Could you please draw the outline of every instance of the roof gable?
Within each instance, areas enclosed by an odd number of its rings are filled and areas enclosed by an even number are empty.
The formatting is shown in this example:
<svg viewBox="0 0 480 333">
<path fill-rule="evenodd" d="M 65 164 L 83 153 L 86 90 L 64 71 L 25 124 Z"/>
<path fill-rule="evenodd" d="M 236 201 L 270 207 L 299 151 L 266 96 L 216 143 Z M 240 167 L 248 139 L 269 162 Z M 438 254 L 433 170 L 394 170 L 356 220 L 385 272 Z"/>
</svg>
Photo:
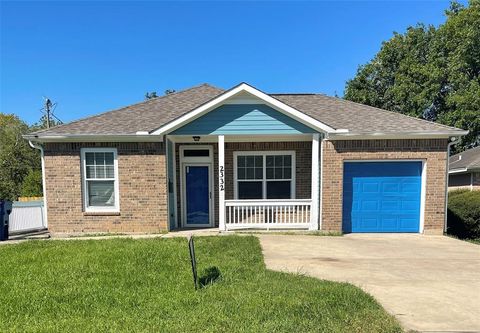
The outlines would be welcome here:
<svg viewBox="0 0 480 333">
<path fill-rule="evenodd" d="M 214 98 L 208 102 L 202 105 L 154 131 L 152 134 L 158 135 L 167 134 L 205 114 L 226 103 L 232 99 L 234 100 L 240 96 L 244 97 L 249 95 L 251 99 L 257 99 L 262 103 L 290 117 L 295 120 L 304 124 L 318 131 L 329 133 L 339 132 L 343 132 L 346 130 L 337 130 L 300 111 L 245 83 L 242 83 Z"/>
<path fill-rule="evenodd" d="M 255 104 L 244 103 L 240 104 L 226 104 L 220 106 L 198 118 L 175 130 L 170 134 L 177 135 L 221 135 L 228 134 L 233 135 L 286 134 L 300 134 L 315 133 L 315 130 L 264 104 Z M 236 99 L 236 103 L 246 102 L 251 100 L 241 99 Z"/>
</svg>

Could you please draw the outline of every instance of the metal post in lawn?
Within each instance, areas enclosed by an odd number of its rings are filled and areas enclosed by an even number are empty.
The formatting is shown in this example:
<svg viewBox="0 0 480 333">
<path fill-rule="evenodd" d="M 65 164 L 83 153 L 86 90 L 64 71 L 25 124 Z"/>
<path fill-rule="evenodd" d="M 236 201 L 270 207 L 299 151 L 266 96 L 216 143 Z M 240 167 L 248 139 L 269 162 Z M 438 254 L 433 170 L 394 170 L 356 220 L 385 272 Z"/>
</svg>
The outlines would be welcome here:
<svg viewBox="0 0 480 333">
<path fill-rule="evenodd" d="M 196 264 L 196 260 L 195 253 L 193 236 L 191 235 L 189 238 L 188 242 L 189 248 L 190 257 L 191 261 L 192 271 L 194 282 L 194 286 L 196 291 L 198 288 L 198 281 Z"/>
</svg>

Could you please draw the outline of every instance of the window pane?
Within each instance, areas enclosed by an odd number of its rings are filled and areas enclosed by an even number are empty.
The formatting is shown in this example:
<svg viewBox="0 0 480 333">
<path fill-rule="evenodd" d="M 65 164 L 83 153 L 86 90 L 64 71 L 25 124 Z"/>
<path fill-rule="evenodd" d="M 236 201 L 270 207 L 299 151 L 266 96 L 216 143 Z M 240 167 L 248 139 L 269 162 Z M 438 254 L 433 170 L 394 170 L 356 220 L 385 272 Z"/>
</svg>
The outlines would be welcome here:
<svg viewBox="0 0 480 333">
<path fill-rule="evenodd" d="M 254 179 L 254 168 L 247 168 L 246 171 L 246 179 Z M 248 161 L 247 162 L 248 164 Z"/>
<path fill-rule="evenodd" d="M 238 167 L 244 167 L 246 163 L 245 160 L 245 156 L 238 156 L 237 161 Z"/>
<path fill-rule="evenodd" d="M 114 154 L 111 152 L 106 152 L 108 153 L 104 153 L 105 159 L 105 165 L 108 165 L 113 166 L 114 164 Z"/>
<path fill-rule="evenodd" d="M 238 198 L 241 199 L 262 199 L 262 185 L 263 185 L 261 181 L 255 181 L 251 182 L 238 182 Z"/>
<path fill-rule="evenodd" d="M 263 167 L 263 156 L 255 156 L 255 167 Z"/>
<path fill-rule="evenodd" d="M 208 157 L 209 155 L 209 150 L 207 149 L 188 149 L 184 150 L 184 156 L 187 157 Z"/>
<path fill-rule="evenodd" d="M 245 179 L 246 173 L 245 168 L 238 168 L 238 179 Z"/>
<path fill-rule="evenodd" d="M 291 182 L 289 181 L 269 181 L 271 182 L 267 182 L 267 199 L 290 199 L 291 197 Z"/>
<path fill-rule="evenodd" d="M 115 205 L 115 200 L 114 181 L 87 181 L 88 187 L 88 206 L 106 206 L 110 207 Z"/>
<path fill-rule="evenodd" d="M 283 156 L 281 155 L 277 155 L 279 156 L 275 156 L 275 166 L 278 167 L 283 165 Z"/>
<path fill-rule="evenodd" d="M 284 168 L 284 179 L 290 179 L 291 177 L 291 168 Z"/>
<path fill-rule="evenodd" d="M 105 167 L 103 165 L 99 166 L 98 165 L 95 167 L 96 173 L 95 179 L 96 178 L 101 178 L 99 179 L 104 178 L 105 178 Z"/>
<path fill-rule="evenodd" d="M 255 179 L 263 179 L 263 168 L 259 167 L 256 167 L 255 170 Z"/>
<path fill-rule="evenodd" d="M 105 163 L 105 153 L 94 153 L 95 155 L 95 162 L 97 166 L 100 165 L 104 165 Z"/>
<path fill-rule="evenodd" d="M 266 168 L 266 178 L 269 179 L 274 179 L 274 168 Z"/>
<path fill-rule="evenodd" d="M 246 156 L 247 167 L 254 167 L 254 160 L 255 162 L 254 156 Z"/>
<path fill-rule="evenodd" d="M 86 166 L 87 165 L 94 165 L 94 163 L 95 153 L 91 152 L 89 152 L 85 153 Z"/>
<path fill-rule="evenodd" d="M 274 156 L 266 156 L 266 165 L 267 167 L 274 166 Z"/>
<path fill-rule="evenodd" d="M 95 167 L 93 166 L 88 166 L 87 164 L 86 169 L 86 177 L 89 178 L 95 178 Z"/>
<path fill-rule="evenodd" d="M 274 179 L 283 179 L 282 172 L 282 168 L 280 168 L 276 167 L 275 170 Z"/>
<path fill-rule="evenodd" d="M 284 166 L 291 166 L 291 155 L 284 155 Z"/>
<path fill-rule="evenodd" d="M 109 165 L 105 167 L 105 177 L 108 178 L 115 178 L 114 173 L 114 167 L 113 165 Z"/>
</svg>

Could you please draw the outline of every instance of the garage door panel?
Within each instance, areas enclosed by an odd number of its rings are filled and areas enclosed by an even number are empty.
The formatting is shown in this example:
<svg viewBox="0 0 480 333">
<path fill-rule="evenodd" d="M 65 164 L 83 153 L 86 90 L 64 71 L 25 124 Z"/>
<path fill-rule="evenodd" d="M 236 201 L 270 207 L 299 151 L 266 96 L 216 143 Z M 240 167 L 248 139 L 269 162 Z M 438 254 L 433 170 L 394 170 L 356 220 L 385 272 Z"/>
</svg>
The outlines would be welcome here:
<svg viewBox="0 0 480 333">
<path fill-rule="evenodd" d="M 382 189 L 383 193 L 398 193 L 400 185 L 397 183 L 392 182 L 388 181 L 385 181 L 383 184 Z"/>
<path fill-rule="evenodd" d="M 401 202 L 401 209 L 405 212 L 409 212 L 416 213 L 418 209 L 418 201 L 414 200 L 404 200 L 402 201 Z"/>
<path fill-rule="evenodd" d="M 382 212 L 387 212 L 400 209 L 401 205 L 401 203 L 396 200 L 383 200 L 381 204 L 381 208 Z"/>
<path fill-rule="evenodd" d="M 361 211 L 378 211 L 379 206 L 378 201 L 374 200 L 365 200 L 361 202 Z"/>
<path fill-rule="evenodd" d="M 415 181 L 411 180 L 413 181 L 404 181 L 401 185 L 401 192 L 405 194 L 416 194 L 420 193 L 420 185 L 419 187 L 420 182 L 419 181 Z"/>
<path fill-rule="evenodd" d="M 362 193 L 378 194 L 380 192 L 379 189 L 379 183 L 375 181 L 366 181 L 366 182 L 362 184 L 361 189 L 362 187 Z"/>
<path fill-rule="evenodd" d="M 419 232 L 421 180 L 421 162 L 345 162 L 344 170 L 343 228 L 345 232 Z"/>
<path fill-rule="evenodd" d="M 382 229 L 387 230 L 394 230 L 397 228 L 398 224 L 398 218 L 386 217 L 381 219 L 381 225 Z"/>
<path fill-rule="evenodd" d="M 360 219 L 362 227 L 366 229 L 371 229 L 373 230 L 377 228 L 379 224 L 378 222 L 379 222 L 377 218 L 362 218 Z"/>
<path fill-rule="evenodd" d="M 415 224 L 417 220 L 414 218 L 400 218 L 400 224 L 401 228 L 408 229 L 413 229 L 411 230 L 417 231 L 418 229 L 417 230 L 414 226 L 413 228 L 414 222 Z"/>
</svg>

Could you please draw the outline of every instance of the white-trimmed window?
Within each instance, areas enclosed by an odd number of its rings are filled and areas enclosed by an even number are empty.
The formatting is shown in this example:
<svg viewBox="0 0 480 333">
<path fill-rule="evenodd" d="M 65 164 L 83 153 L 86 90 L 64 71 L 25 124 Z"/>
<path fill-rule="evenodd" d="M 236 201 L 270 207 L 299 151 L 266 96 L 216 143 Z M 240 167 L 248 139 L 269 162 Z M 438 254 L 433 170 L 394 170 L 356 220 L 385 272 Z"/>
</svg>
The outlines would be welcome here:
<svg viewBox="0 0 480 333">
<path fill-rule="evenodd" d="M 117 148 L 82 148 L 81 155 L 82 172 L 84 195 L 84 206 L 86 212 L 119 212 L 119 196 L 118 173 Z"/>
<path fill-rule="evenodd" d="M 295 199 L 295 151 L 250 151 L 248 152 L 235 152 L 234 156 L 235 170 L 234 174 L 235 188 L 235 199 Z"/>
</svg>

